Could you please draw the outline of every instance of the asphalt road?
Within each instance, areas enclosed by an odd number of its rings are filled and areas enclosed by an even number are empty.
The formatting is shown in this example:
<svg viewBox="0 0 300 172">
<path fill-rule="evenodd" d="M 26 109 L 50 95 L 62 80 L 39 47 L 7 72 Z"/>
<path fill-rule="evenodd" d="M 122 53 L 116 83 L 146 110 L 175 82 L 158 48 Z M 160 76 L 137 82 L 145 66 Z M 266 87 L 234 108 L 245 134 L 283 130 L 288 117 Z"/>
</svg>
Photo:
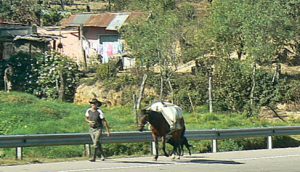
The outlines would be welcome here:
<svg viewBox="0 0 300 172">
<path fill-rule="evenodd" d="M 185 156 L 178 160 L 172 160 L 168 157 L 159 157 L 158 161 L 153 161 L 151 157 L 122 158 L 116 159 L 106 159 L 104 162 L 99 160 L 95 162 L 83 161 L 61 162 L 57 163 L 47 163 L 12 166 L 0 166 L 0 172 L 97 172 L 102 171 L 109 172 L 113 171 L 118 172 L 153 172 L 157 171 L 170 172 L 222 172 L 300 172 L 300 147 L 298 148 L 277 149 L 269 150 L 239 151 L 237 152 L 212 153 L 200 154 L 195 154 L 191 156 Z"/>
</svg>

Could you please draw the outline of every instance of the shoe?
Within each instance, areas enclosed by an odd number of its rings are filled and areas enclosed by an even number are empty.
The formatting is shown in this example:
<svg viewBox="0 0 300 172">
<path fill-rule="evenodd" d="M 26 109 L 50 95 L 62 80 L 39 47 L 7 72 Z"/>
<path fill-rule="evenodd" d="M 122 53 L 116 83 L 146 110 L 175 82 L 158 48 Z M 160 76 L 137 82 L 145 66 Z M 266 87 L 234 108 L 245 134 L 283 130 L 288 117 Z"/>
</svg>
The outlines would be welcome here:
<svg viewBox="0 0 300 172">
<path fill-rule="evenodd" d="M 95 162 L 97 160 L 93 159 L 88 160 L 91 162 Z"/>
<path fill-rule="evenodd" d="M 103 157 L 100 158 L 101 161 L 105 161 L 105 158 Z"/>
</svg>

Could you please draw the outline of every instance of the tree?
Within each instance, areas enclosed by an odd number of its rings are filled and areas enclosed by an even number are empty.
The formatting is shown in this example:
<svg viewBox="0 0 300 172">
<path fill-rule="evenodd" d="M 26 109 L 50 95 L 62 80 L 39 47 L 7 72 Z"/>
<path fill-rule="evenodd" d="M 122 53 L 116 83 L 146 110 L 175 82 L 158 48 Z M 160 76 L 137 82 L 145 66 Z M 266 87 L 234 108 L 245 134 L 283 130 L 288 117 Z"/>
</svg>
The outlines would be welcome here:
<svg viewBox="0 0 300 172">
<path fill-rule="evenodd" d="M 205 46 L 204 49 L 209 49 L 211 53 L 218 55 L 221 57 L 227 57 L 232 56 L 233 53 L 237 53 L 239 58 L 243 55 L 253 58 L 253 60 L 259 63 L 267 63 L 277 56 L 282 48 L 297 37 L 298 33 L 299 17 L 295 20 L 295 16 L 299 16 L 299 11 L 291 11 L 295 6 L 299 7 L 300 1 L 298 0 L 290 0 L 286 1 L 278 0 L 273 1 L 269 0 L 265 1 L 239 0 L 229 0 L 225 1 L 219 0 L 215 0 L 212 6 L 211 13 L 202 31 L 202 42 Z"/>
<path fill-rule="evenodd" d="M 199 45 L 202 45 L 201 50 L 204 54 L 211 54 L 221 58 L 232 58 L 235 53 L 240 60 L 243 56 L 249 59 L 248 66 L 252 65 L 253 69 L 252 78 L 252 86 L 249 87 L 251 91 L 250 96 L 253 107 L 255 95 L 256 96 L 269 100 L 264 102 L 270 103 L 270 98 L 274 89 L 262 97 L 260 93 L 256 91 L 257 87 L 261 85 L 256 84 L 257 80 L 257 73 L 256 64 L 265 65 L 270 65 L 273 61 L 277 62 L 281 54 L 283 49 L 293 43 L 299 44 L 299 19 L 299 14 L 300 0 L 289 0 L 285 1 L 281 0 L 268 0 L 264 1 L 254 0 L 214 0 L 210 10 L 210 14 L 205 23 L 199 35 Z M 273 75 L 279 78 L 278 73 Z M 270 83 L 276 84 L 274 81 Z M 264 105 L 267 103 L 259 103 Z M 236 85 L 241 84 L 237 82 Z"/>
<path fill-rule="evenodd" d="M 160 7 L 155 6 L 154 11 L 152 11 L 151 16 L 148 21 L 141 23 L 135 23 L 130 25 L 124 29 L 123 34 L 124 37 L 129 46 L 134 57 L 139 58 L 140 66 L 144 66 L 148 69 L 154 65 L 158 64 L 161 78 L 161 100 L 164 88 L 166 81 L 170 87 L 170 90 L 172 90 L 171 85 L 168 78 L 170 78 L 172 74 L 172 69 L 169 67 L 176 65 L 178 62 L 178 58 L 176 54 L 176 43 L 179 38 L 178 33 L 179 20 L 175 14 L 168 10 L 167 11 L 163 8 L 163 4 L 156 4 Z"/>
</svg>

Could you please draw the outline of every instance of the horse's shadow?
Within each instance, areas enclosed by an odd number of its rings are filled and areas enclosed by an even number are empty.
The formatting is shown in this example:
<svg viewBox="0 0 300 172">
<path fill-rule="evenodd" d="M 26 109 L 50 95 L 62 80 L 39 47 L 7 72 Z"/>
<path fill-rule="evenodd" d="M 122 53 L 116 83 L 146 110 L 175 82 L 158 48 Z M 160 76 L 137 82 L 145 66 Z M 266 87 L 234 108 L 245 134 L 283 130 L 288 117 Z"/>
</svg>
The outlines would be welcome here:
<svg viewBox="0 0 300 172">
<path fill-rule="evenodd" d="M 170 162 L 159 162 L 155 161 L 151 162 L 147 161 L 119 161 L 122 163 L 127 163 L 142 164 L 173 164 Z"/>
<path fill-rule="evenodd" d="M 243 163 L 230 160 L 218 160 L 202 159 L 196 159 L 188 161 L 188 162 L 192 163 L 207 164 L 234 164 L 232 165 L 237 164 L 235 165 L 241 164 L 245 164 Z"/>
<path fill-rule="evenodd" d="M 159 162 L 155 161 L 151 162 L 147 161 L 121 161 L 121 163 L 127 163 L 144 164 L 166 164 L 183 163 L 189 163 L 194 164 L 192 163 L 207 164 L 233 164 L 231 165 L 245 164 L 243 163 L 230 160 L 218 160 L 202 159 L 193 159 L 191 160 L 182 160 L 184 161 L 179 160 L 168 162 Z"/>
</svg>

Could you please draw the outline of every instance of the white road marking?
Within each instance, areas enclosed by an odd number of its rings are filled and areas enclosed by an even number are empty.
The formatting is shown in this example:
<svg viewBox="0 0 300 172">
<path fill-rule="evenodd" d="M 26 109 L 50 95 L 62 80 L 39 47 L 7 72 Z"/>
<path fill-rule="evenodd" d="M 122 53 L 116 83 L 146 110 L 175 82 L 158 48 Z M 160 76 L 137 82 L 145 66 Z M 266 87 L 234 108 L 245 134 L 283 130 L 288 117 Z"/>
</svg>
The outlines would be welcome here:
<svg viewBox="0 0 300 172">
<path fill-rule="evenodd" d="M 141 165 L 127 166 L 111 167 L 96 168 L 88 169 L 81 169 L 71 170 L 57 171 L 60 172 L 79 172 L 88 171 L 103 170 L 108 170 L 123 169 L 138 168 L 156 167 L 164 166 L 167 165 L 171 165 L 169 164 L 154 164 L 152 165 Z"/>
<path fill-rule="evenodd" d="M 83 169 L 65 170 L 56 172 L 81 172 L 88 171 L 105 170 L 113 170 L 122 169 L 139 168 L 143 168 L 158 167 L 174 165 L 183 165 L 194 164 L 198 164 L 200 163 L 194 162 L 167 162 L 169 163 L 161 164 L 140 165 L 126 166 L 108 167 L 97 168 Z M 300 157 L 300 154 L 295 154 L 293 155 L 272 156 L 260 157 L 246 158 L 228 159 L 219 159 L 217 160 L 224 161 L 228 160 L 233 161 L 247 161 L 251 160 L 270 159 L 274 159 L 290 157 Z M 200 164 L 202 165 L 212 165 L 210 164 Z M 210 159 L 213 160 L 215 159 Z M 130 163 L 129 161 L 128 163 Z"/>
<path fill-rule="evenodd" d="M 275 156 L 258 157 L 257 158 L 253 157 L 255 158 L 243 158 L 231 159 L 229 160 L 238 161 L 245 161 L 252 160 L 267 159 L 275 159 L 279 158 L 294 157 L 299 157 L 300 155 L 300 154 L 297 154 L 293 155 L 289 155 Z"/>
</svg>

